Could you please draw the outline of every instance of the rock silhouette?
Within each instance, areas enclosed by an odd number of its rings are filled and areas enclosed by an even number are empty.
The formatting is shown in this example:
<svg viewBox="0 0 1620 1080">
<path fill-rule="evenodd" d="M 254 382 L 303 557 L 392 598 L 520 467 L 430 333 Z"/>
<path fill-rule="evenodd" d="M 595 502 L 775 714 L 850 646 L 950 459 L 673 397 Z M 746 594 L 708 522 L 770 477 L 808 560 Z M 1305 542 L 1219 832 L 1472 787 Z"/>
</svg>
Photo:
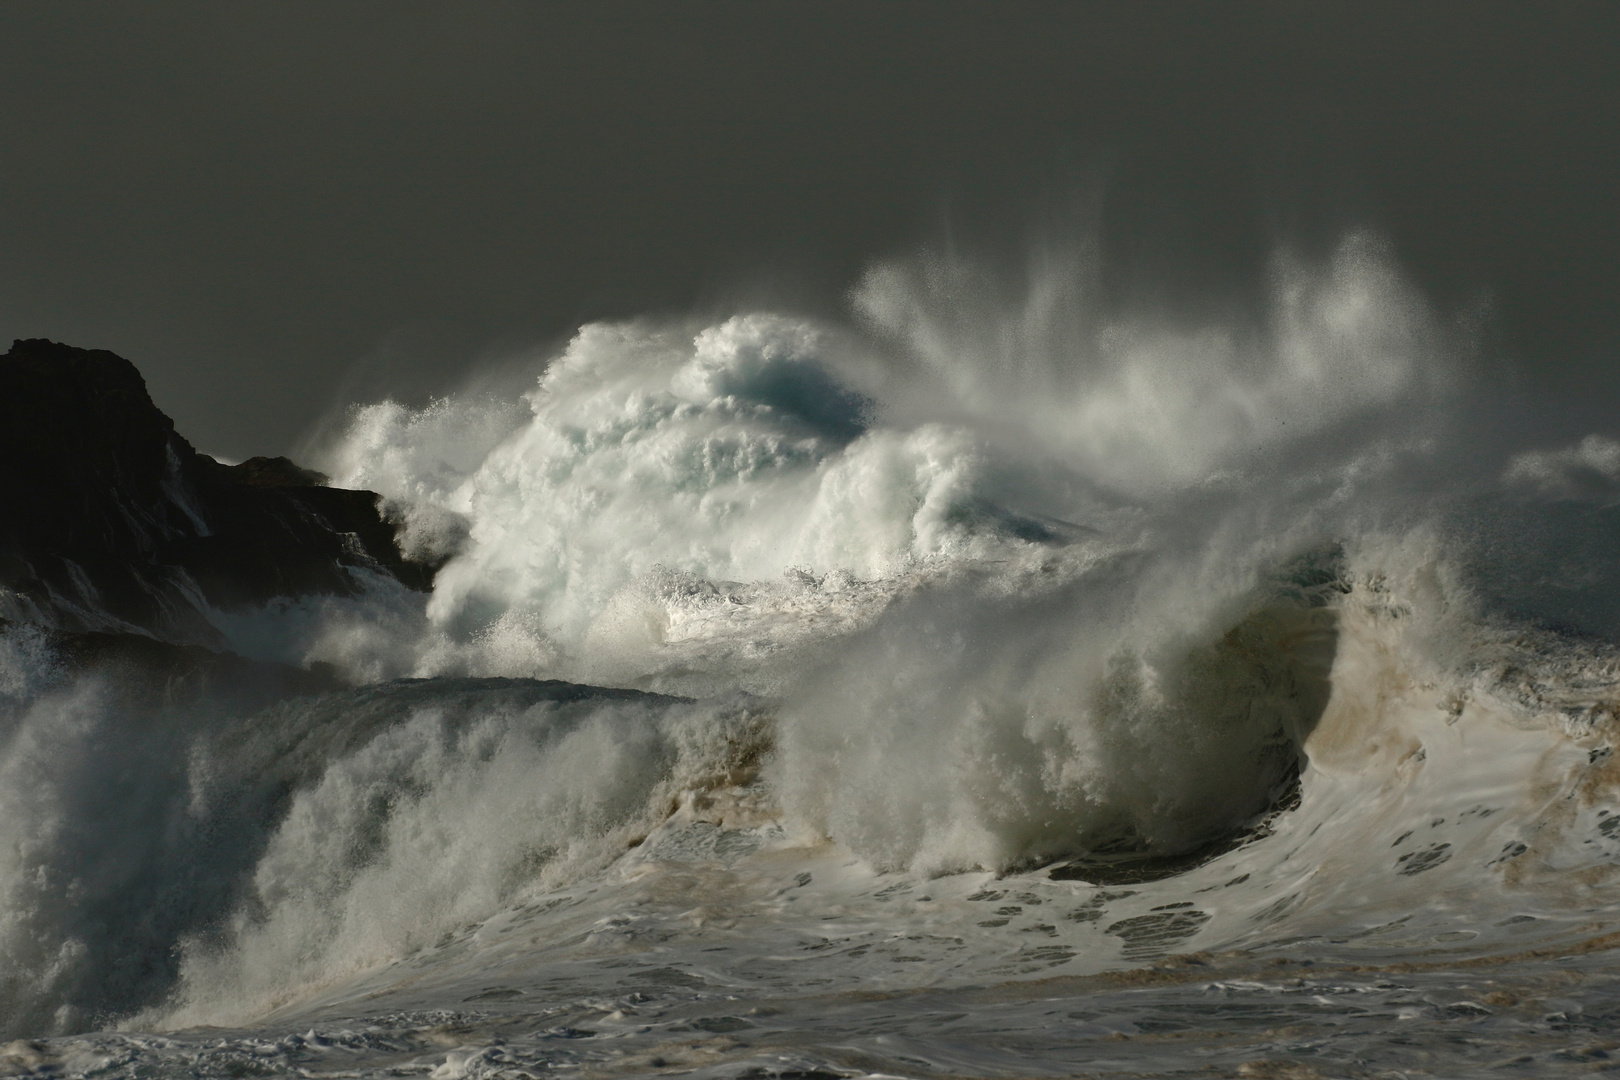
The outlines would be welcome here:
<svg viewBox="0 0 1620 1080">
<path fill-rule="evenodd" d="M 36 623 L 60 632 L 104 631 L 147 635 L 167 641 L 218 647 L 224 642 L 206 612 L 242 610 L 281 597 L 358 594 L 366 574 L 389 575 L 411 589 L 427 590 L 435 568 L 404 559 L 374 493 L 325 487 L 326 478 L 282 458 L 258 458 L 230 467 L 196 451 L 152 401 L 135 365 L 113 353 L 34 339 L 16 341 L 0 365 L 0 618 Z"/>
</svg>

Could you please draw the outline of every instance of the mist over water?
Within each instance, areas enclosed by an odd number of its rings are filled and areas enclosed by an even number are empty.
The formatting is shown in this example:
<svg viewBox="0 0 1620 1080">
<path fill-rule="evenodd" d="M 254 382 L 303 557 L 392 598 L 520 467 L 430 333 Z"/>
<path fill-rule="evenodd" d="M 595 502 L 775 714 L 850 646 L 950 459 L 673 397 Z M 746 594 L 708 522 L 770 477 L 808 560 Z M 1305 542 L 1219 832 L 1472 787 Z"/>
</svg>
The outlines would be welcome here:
<svg viewBox="0 0 1620 1080">
<path fill-rule="evenodd" d="M 1084 258 L 1042 258 L 1009 287 L 962 261 L 935 255 L 875 266 L 851 292 L 855 324 L 840 327 L 757 311 L 704 326 L 643 323 L 586 326 L 542 371 L 523 402 L 448 398 L 414 412 L 390 401 L 361 407 L 322 464 L 340 484 L 380 491 L 418 552 L 449 558 L 419 619 L 375 642 L 366 627 L 325 636 L 305 655 L 371 673 L 553 676 L 708 696 L 746 689 L 783 702 L 773 778 L 797 818 L 882 866 L 941 871 L 1000 868 L 1114 841 L 1182 851 L 1264 808 L 1321 707 L 1317 673 L 1331 663 L 1331 644 L 1277 659 L 1282 642 L 1256 642 L 1250 654 L 1215 655 L 1228 632 L 1321 639 L 1294 573 L 1313 561 L 1344 574 L 1344 544 L 1427 518 L 1435 455 L 1469 343 L 1424 304 L 1374 237 L 1351 235 L 1323 266 L 1278 257 L 1263 318 L 1189 330 L 1112 318 L 1093 294 L 1097 272 Z"/>
<path fill-rule="evenodd" d="M 359 406 L 316 464 L 339 486 L 378 491 L 411 556 L 444 563 L 426 597 L 378 576 L 358 598 L 290 601 L 208 617 L 248 657 L 334 665 L 354 689 L 261 707 L 129 708 L 109 683 L 53 677 L 44 644 L 14 627 L 0 641 L 5 819 L 0 997 L 9 1033 L 74 1030 L 134 1015 L 136 1026 L 245 1025 L 408 960 L 450 978 L 430 957 L 509 919 L 538 919 L 560 890 L 653 890 L 678 862 L 804 858 L 801 887 L 835 858 L 970 909 L 983 874 L 1008 874 L 1038 890 L 1103 886 L 1104 864 L 1184 858 L 1162 889 L 1206 873 L 1221 897 L 1102 915 L 1138 892 L 1096 892 L 1036 963 L 940 957 L 943 982 L 1134 964 L 1178 945 L 1258 948 L 1290 929 L 1328 937 L 1383 918 L 1428 925 L 1438 910 L 1530 906 L 1557 927 L 1612 907 L 1609 849 L 1590 850 L 1605 773 L 1615 680 L 1612 510 L 1620 493 L 1620 446 L 1601 434 L 1529 452 L 1477 424 L 1487 376 L 1464 322 L 1431 308 L 1375 236 L 1351 234 L 1321 263 L 1279 254 L 1262 311 L 1206 325 L 1111 312 L 1088 257 L 1044 254 L 1011 281 L 940 253 L 876 265 L 853 287 L 847 324 L 754 310 L 707 323 L 657 319 L 585 325 L 516 398 L 471 392 L 414 409 L 389 400 Z M 889 895 L 850 884 L 837 910 L 870 919 Z M 754 924 L 762 941 L 806 933 L 774 907 Z M 854 951 L 824 979 L 886 980 Z M 645 691 L 574 693 L 542 679 Z"/>
<path fill-rule="evenodd" d="M 1330 516 L 1367 515 L 1393 471 L 1433 451 L 1447 424 L 1446 388 L 1458 378 L 1463 341 L 1405 284 L 1375 239 L 1352 235 L 1324 267 L 1279 259 L 1264 319 L 1186 330 L 1110 318 L 1089 295 L 1084 260 L 1041 261 L 1010 291 L 960 261 L 934 257 L 874 267 L 852 292 L 856 326 L 830 326 L 761 312 L 704 326 L 639 323 L 587 326 L 541 372 L 524 401 L 446 398 L 418 411 L 387 402 L 356 408 L 348 431 L 321 463 L 338 483 L 381 491 L 417 553 L 451 557 L 425 613 L 430 626 L 458 644 L 484 636 L 487 657 L 515 634 L 530 634 L 529 664 L 601 662 L 587 655 L 653 649 L 626 662 L 646 670 L 698 619 L 705 639 L 764 612 L 757 603 L 709 612 L 703 598 L 721 584 L 759 591 L 766 606 L 797 603 L 811 619 L 849 617 L 861 597 L 897 595 L 906 583 L 951 574 L 968 565 L 1022 566 L 1205 544 L 1224 530 L 1245 529 L 1219 561 L 1271 562 L 1332 531 Z M 810 582 L 848 594 L 827 602 L 793 600 Z M 416 662 L 424 674 L 450 662 L 425 644 Z"/>
</svg>

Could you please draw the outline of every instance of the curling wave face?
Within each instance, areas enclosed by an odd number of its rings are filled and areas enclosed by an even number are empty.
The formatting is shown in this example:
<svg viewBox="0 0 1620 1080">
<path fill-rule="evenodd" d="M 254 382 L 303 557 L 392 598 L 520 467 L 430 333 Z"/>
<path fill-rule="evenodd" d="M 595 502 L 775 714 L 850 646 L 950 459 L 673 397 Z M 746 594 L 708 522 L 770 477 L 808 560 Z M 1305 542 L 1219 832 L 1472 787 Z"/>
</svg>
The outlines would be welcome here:
<svg viewBox="0 0 1620 1080">
<path fill-rule="evenodd" d="M 874 269 L 855 294 L 869 335 L 758 313 L 698 329 L 637 325 L 589 326 L 548 366 L 521 408 L 504 401 L 446 399 L 416 412 L 388 402 L 362 408 L 324 464 L 341 483 L 380 491 L 422 556 L 450 557 L 425 608 L 381 625 L 373 610 L 321 614 L 319 639 L 299 659 L 333 661 L 357 673 L 548 675 L 711 697 L 744 689 L 782 701 L 774 781 L 796 818 L 883 866 L 946 870 L 1004 867 L 1109 843 L 1182 851 L 1235 826 L 1267 805 L 1322 706 L 1332 632 L 1287 579 L 1300 559 L 1325 561 L 1371 507 L 1404 511 L 1390 477 L 1421 451 L 1455 364 L 1443 334 L 1369 239 L 1356 237 L 1320 270 L 1280 265 L 1270 319 L 1255 329 L 1173 333 L 1122 323 L 1077 323 L 1059 302 L 1083 298 L 1078 267 L 1043 266 L 1009 310 L 994 310 L 967 268 L 934 260 Z"/>
<path fill-rule="evenodd" d="M 361 1008 L 437 1008 L 479 980 L 483 1002 L 520 1000 L 565 967 L 578 998 L 624 993 L 612 957 L 658 954 L 649 982 L 702 997 L 705 978 L 767 998 L 786 990 L 758 957 L 790 954 L 829 993 L 860 986 L 967 985 L 993 978 L 1094 973 L 1188 949 L 1264 951 L 1302 940 L 1342 961 L 1402 941 L 1483 955 L 1535 940 L 1566 943 L 1614 905 L 1609 797 L 1617 659 L 1602 637 L 1577 641 L 1525 621 L 1567 611 L 1609 635 L 1607 579 L 1570 584 L 1555 604 L 1543 581 L 1571 542 L 1602 554 L 1620 469 L 1607 439 L 1464 467 L 1466 343 L 1426 308 L 1371 239 L 1354 236 L 1321 268 L 1279 261 L 1269 316 L 1254 325 L 1182 330 L 1110 318 L 1091 307 L 1083 265 L 1047 260 L 1011 296 L 949 259 L 877 267 L 854 293 L 858 328 L 756 312 L 705 326 L 636 323 L 586 326 L 517 402 L 469 394 L 413 410 L 389 401 L 362 407 L 320 464 L 339 485 L 380 491 L 413 556 L 448 560 L 425 598 L 378 580 L 361 597 L 313 599 L 213 618 L 243 654 L 338 668 L 356 688 L 252 710 L 151 707 L 134 723 L 103 681 L 53 679 L 41 643 L 14 627 L 4 637 L 6 849 L 0 997 L 17 1033 L 138 1015 L 137 1025 L 242 1024 Z M 103 746 L 141 747 L 143 766 L 109 781 Z M 698 954 L 745 942 L 754 955 L 700 961 Z M 141 812 L 108 810 L 114 787 Z"/>
</svg>

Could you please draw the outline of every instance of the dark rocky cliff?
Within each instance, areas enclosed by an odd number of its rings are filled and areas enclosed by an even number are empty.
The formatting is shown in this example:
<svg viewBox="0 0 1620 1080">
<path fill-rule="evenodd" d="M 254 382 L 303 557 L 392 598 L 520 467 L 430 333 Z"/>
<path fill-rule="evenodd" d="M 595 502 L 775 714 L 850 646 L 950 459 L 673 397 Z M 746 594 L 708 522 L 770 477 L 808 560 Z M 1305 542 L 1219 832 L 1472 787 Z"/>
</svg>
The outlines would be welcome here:
<svg viewBox="0 0 1620 1080">
<path fill-rule="evenodd" d="M 37 622 L 61 631 L 105 630 L 146 633 L 170 641 L 218 645 L 220 638 L 203 609 L 238 610 L 281 597 L 356 594 L 366 571 L 391 576 L 412 589 L 427 589 L 433 569 L 401 558 L 393 527 L 381 517 L 375 493 L 325 487 L 325 478 L 285 460 L 260 458 L 229 467 L 197 452 L 153 403 L 135 366 L 112 352 L 80 349 L 43 340 L 19 340 L 0 360 L 0 618 Z"/>
</svg>

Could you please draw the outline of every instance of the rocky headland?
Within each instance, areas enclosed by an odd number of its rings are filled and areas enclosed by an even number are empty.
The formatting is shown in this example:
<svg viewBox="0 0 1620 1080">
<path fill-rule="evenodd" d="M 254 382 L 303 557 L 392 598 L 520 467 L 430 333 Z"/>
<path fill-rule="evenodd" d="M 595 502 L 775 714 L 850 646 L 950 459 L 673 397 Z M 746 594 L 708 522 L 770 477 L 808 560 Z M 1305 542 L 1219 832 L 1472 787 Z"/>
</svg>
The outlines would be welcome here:
<svg viewBox="0 0 1620 1080">
<path fill-rule="evenodd" d="M 113 353 L 33 339 L 16 341 L 0 361 L 0 619 L 35 625 L 63 641 L 80 640 L 67 654 L 106 659 L 111 653 L 154 647 L 113 644 L 126 636 L 176 647 L 221 649 L 225 639 L 210 615 L 247 609 L 281 598 L 354 595 L 379 574 L 417 591 L 430 589 L 435 568 L 404 559 L 375 493 L 329 487 L 324 477 L 282 458 L 258 458 L 229 466 L 195 450 L 153 402 L 135 365 Z"/>
</svg>

